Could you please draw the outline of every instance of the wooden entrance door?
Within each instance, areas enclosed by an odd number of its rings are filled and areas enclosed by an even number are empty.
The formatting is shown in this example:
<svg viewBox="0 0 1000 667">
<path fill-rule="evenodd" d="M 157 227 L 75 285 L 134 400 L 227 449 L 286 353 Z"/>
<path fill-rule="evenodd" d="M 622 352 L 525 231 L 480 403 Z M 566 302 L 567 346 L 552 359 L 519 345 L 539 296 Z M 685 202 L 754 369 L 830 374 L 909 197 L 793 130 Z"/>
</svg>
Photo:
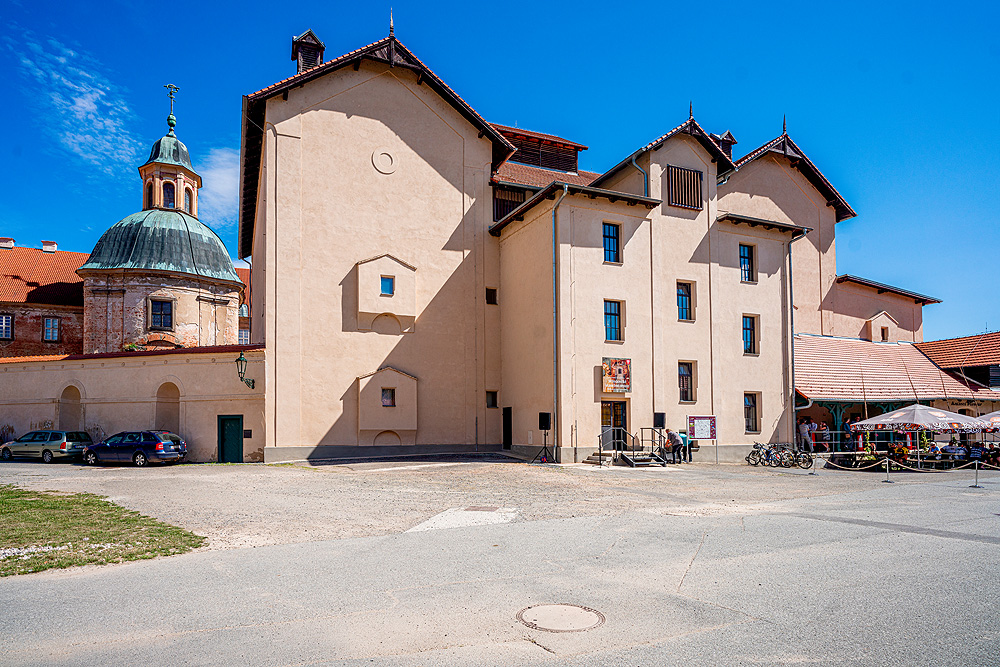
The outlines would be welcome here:
<svg viewBox="0 0 1000 667">
<path fill-rule="evenodd" d="M 219 415 L 218 420 L 218 461 L 228 463 L 243 463 L 243 415 Z"/>
</svg>

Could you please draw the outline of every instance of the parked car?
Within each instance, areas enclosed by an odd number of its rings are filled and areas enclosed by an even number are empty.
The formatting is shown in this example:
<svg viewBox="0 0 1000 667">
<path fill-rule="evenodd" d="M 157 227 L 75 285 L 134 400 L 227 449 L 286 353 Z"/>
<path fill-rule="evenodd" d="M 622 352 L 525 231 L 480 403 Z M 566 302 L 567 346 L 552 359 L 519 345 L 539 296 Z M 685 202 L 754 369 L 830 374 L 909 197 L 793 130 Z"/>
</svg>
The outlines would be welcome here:
<svg viewBox="0 0 1000 667">
<path fill-rule="evenodd" d="M 80 457 L 86 446 L 93 444 L 91 436 L 83 431 L 71 431 L 39 430 L 30 432 L 14 440 L 0 445 L 0 459 L 9 460 L 13 457 L 27 457 L 40 458 L 46 463 L 51 463 L 57 459 L 72 459 Z"/>
<path fill-rule="evenodd" d="M 92 444 L 83 450 L 83 461 L 88 465 L 95 465 L 99 463 L 130 462 L 139 467 L 145 466 L 149 463 L 174 463 L 183 461 L 187 453 L 187 446 L 185 441 L 175 434 L 161 430 L 151 431 L 132 431 L 117 433 L 96 444 Z"/>
</svg>

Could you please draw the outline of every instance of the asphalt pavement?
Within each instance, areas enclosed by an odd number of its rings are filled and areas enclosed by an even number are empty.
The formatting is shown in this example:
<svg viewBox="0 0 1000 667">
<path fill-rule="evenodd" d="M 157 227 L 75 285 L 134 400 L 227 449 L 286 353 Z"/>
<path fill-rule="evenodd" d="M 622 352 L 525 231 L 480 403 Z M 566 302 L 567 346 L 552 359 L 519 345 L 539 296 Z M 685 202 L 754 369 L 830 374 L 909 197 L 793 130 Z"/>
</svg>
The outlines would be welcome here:
<svg viewBox="0 0 1000 667">
<path fill-rule="evenodd" d="M 0 579 L 0 665 L 172 664 L 211 665 L 767 665 L 797 663 L 832 665 L 998 665 L 1000 629 L 995 586 L 1000 571 L 1000 475 L 983 473 L 977 490 L 968 474 L 907 476 L 887 485 L 876 474 L 823 472 L 817 476 L 708 465 L 641 471 L 483 464 L 428 467 L 400 462 L 387 466 L 368 463 L 334 472 L 256 466 L 181 467 L 153 472 L 176 482 L 205 474 L 213 483 L 296 497 L 295 481 L 305 481 L 305 497 L 317 503 L 322 488 L 356 514 L 367 504 L 372 516 L 356 519 L 370 534 L 315 540 L 290 528 L 296 539 L 256 546 L 208 548 L 172 558 Z M 42 488 L 102 488 L 130 506 L 154 505 L 131 468 L 107 472 L 19 465 L 0 469 L 0 480 Z M 577 604 L 603 613 L 603 625 L 583 632 L 550 632 L 530 628 L 516 619 L 530 605 Z M 395 511 L 391 504 L 408 499 L 420 504 L 418 513 Z M 539 484 L 557 489 L 558 496 L 527 492 Z M 367 487 L 364 503 L 347 502 Z M 537 505 L 551 503 L 551 518 Z M 155 480 L 147 493 L 163 493 Z"/>
</svg>

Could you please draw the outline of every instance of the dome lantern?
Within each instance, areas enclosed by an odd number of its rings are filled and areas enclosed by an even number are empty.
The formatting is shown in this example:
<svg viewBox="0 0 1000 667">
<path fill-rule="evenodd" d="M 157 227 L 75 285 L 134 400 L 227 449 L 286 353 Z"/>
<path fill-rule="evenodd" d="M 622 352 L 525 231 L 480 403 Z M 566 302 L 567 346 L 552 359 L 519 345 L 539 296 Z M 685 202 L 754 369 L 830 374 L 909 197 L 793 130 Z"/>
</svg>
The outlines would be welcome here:
<svg viewBox="0 0 1000 667">
<path fill-rule="evenodd" d="M 202 181 L 192 165 L 187 147 L 176 136 L 175 129 L 177 122 L 173 107 L 178 87 L 172 84 L 166 84 L 170 101 L 170 111 L 167 118 L 168 132 L 153 144 L 147 161 L 138 168 L 143 184 L 143 210 L 155 209 L 180 210 L 194 217 L 198 217 L 198 194 Z"/>
</svg>

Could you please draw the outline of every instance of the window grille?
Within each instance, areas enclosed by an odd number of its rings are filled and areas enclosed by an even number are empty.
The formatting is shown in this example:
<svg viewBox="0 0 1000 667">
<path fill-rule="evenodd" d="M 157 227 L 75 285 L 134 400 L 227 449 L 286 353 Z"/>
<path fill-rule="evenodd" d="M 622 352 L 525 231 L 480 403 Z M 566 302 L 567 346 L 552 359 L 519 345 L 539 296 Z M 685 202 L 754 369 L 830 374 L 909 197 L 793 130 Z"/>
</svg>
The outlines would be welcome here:
<svg viewBox="0 0 1000 667">
<path fill-rule="evenodd" d="M 702 194 L 702 171 L 673 166 L 668 166 L 668 205 L 698 210 L 703 209 Z"/>
<path fill-rule="evenodd" d="M 755 354 L 758 352 L 757 347 L 757 318 L 754 316 L 745 316 L 742 317 L 743 323 L 742 327 L 743 337 L 744 354 Z"/>
<path fill-rule="evenodd" d="M 51 342 L 58 341 L 59 339 L 59 318 L 44 318 L 44 325 L 43 340 Z"/>
<path fill-rule="evenodd" d="M 576 172 L 578 167 L 578 151 L 573 148 L 544 144 L 537 140 L 512 137 L 506 137 L 517 149 L 510 161 L 568 172 Z"/>
<path fill-rule="evenodd" d="M 493 220 L 498 221 L 504 218 L 512 211 L 525 201 L 525 191 L 516 189 L 497 186 L 493 188 L 494 208 Z"/>
<path fill-rule="evenodd" d="M 606 301 L 604 303 L 604 312 L 606 335 L 606 340 L 611 341 L 618 341 L 622 340 L 621 323 L 621 302 L 617 301 Z"/>
<path fill-rule="evenodd" d="M 679 401 L 690 402 L 694 400 L 693 395 L 693 364 L 690 362 L 679 362 L 678 367 Z"/>
<path fill-rule="evenodd" d="M 621 263 L 620 237 L 620 225 L 611 223 L 603 223 L 603 236 L 604 262 Z"/>
<path fill-rule="evenodd" d="M 150 326 L 153 328 L 168 329 L 172 329 L 172 301 L 165 301 L 153 300 L 151 303 L 151 317 Z"/>
<path fill-rule="evenodd" d="M 741 280 L 745 282 L 756 282 L 755 249 L 753 245 L 739 244 L 739 257 L 741 276 Z"/>
<path fill-rule="evenodd" d="M 681 282 L 677 282 L 677 297 L 678 319 L 690 321 L 694 319 L 693 315 L 691 299 L 692 287 L 691 283 Z"/>
<path fill-rule="evenodd" d="M 744 393 L 744 407 L 745 429 L 746 433 L 754 433 L 759 432 L 757 395 L 753 393 Z"/>
</svg>

